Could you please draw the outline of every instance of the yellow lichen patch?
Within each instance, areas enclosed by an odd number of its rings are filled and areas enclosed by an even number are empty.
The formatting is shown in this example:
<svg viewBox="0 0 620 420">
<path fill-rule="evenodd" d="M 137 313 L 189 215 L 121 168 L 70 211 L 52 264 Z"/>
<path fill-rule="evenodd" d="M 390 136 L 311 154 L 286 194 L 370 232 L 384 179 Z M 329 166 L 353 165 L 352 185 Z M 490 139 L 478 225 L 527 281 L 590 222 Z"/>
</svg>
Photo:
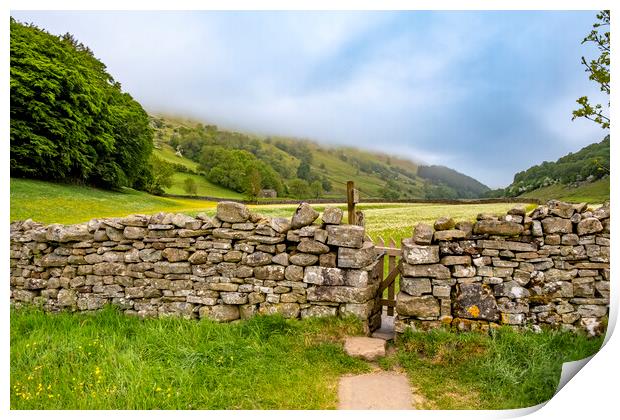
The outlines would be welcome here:
<svg viewBox="0 0 620 420">
<path fill-rule="evenodd" d="M 480 314 L 480 310 L 478 306 L 477 305 L 473 305 L 467 308 L 467 312 L 475 318 L 478 318 Z"/>
</svg>

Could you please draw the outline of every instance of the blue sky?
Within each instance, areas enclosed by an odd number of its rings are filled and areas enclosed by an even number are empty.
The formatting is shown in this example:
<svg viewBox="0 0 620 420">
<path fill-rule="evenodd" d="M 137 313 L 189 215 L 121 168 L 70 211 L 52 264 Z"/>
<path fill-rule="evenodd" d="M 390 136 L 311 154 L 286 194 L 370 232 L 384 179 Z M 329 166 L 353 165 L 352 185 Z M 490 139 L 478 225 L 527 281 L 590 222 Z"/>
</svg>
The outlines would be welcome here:
<svg viewBox="0 0 620 420">
<path fill-rule="evenodd" d="M 515 172 L 546 160 L 553 160 L 603 138 L 606 133 L 590 121 L 570 121 L 576 98 L 586 94 L 606 103 L 584 72 L 579 57 L 595 57 L 596 50 L 580 43 L 595 21 L 595 11 L 397 12 L 54 12 L 11 12 L 19 21 L 32 22 L 54 34 L 71 32 L 106 64 L 110 73 L 149 111 L 186 115 L 227 128 L 258 133 L 288 135 L 310 138 L 323 143 L 350 145 L 381 151 L 427 163 L 446 165 L 472 176 L 492 187 L 508 186 Z"/>
</svg>

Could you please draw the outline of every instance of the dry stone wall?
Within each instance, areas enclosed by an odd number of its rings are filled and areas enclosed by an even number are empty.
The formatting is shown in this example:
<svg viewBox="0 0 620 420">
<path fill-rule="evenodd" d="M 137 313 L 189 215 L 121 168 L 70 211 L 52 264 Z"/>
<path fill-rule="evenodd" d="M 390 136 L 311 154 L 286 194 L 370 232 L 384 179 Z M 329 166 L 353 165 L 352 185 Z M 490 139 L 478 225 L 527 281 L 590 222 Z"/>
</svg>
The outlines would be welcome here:
<svg viewBox="0 0 620 420">
<path fill-rule="evenodd" d="M 456 223 L 449 217 L 440 218 L 433 225 L 419 224 L 414 229 L 413 237 L 402 241 L 402 277 L 397 298 L 395 327 L 398 333 L 408 328 L 425 329 L 449 326 L 462 330 L 487 329 L 501 324 L 537 327 L 544 324 L 571 330 L 582 329 L 593 335 L 603 332 L 604 320 L 608 313 L 610 282 L 610 209 L 608 204 L 591 211 L 586 204 L 575 205 L 556 201 L 551 201 L 527 214 L 523 208 L 516 208 L 501 217 L 485 214 L 479 214 L 475 223 L 464 222 Z"/>
<path fill-rule="evenodd" d="M 175 316 L 231 321 L 259 314 L 279 313 L 288 318 L 353 314 L 364 320 L 369 332 L 380 324 L 380 308 L 377 293 L 380 272 L 373 243 L 366 241 L 364 227 L 341 224 L 342 210 L 328 207 L 317 222 L 320 214 L 303 202 L 291 218 L 271 218 L 251 213 L 243 204 L 232 202 L 219 202 L 215 218 L 199 213 L 195 218 L 182 214 L 133 215 L 122 218 L 94 219 L 86 223 L 68 226 L 39 224 L 29 220 L 11 224 L 10 265 L 11 302 L 18 306 L 25 303 L 40 305 L 49 311 L 68 310 L 91 311 L 112 303 L 127 313 L 144 317 Z"/>
</svg>

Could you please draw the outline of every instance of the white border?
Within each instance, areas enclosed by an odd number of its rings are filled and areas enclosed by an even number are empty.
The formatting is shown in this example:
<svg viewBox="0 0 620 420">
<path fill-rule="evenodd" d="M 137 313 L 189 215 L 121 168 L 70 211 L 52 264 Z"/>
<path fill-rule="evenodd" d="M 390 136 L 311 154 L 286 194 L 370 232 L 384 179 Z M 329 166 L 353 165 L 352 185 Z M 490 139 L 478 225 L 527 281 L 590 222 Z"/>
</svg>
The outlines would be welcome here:
<svg viewBox="0 0 620 420">
<path fill-rule="evenodd" d="M 8 25 L 10 10 L 233 10 L 452 10 L 591 10 L 612 9 L 612 32 L 615 33 L 615 12 L 620 10 L 610 1 L 585 1 L 565 0 L 547 1 L 533 0 L 505 1 L 471 0 L 466 2 L 454 0 L 428 1 L 384 0 L 330 1 L 322 0 L 274 1 L 240 0 L 218 1 L 177 0 L 173 2 L 160 0 L 129 2 L 125 0 L 92 1 L 68 0 L 62 1 L 26 0 L 22 1 L 10 1 L 2 7 L 3 24 L 0 28 L 3 47 L 0 53 L 4 64 L 0 70 L 4 82 L 1 87 L 2 109 L 1 120 L 4 157 L 1 164 L 3 192 L 2 209 L 5 222 L 0 224 L 3 239 L 0 263 L 5 276 L 0 301 L 3 315 L 1 321 L 3 344 L 1 351 L 3 373 L 0 377 L 0 410 L 16 418 L 54 417 L 63 418 L 82 418 L 86 415 L 97 419 L 109 416 L 163 418 L 171 415 L 202 419 L 206 416 L 215 416 L 223 418 L 252 417 L 258 419 L 288 418 L 293 416 L 334 418 L 368 416 L 390 416 L 394 418 L 495 418 L 512 417 L 528 413 L 534 409 L 499 411 L 432 411 L 371 413 L 367 412 L 319 412 L 315 413 L 279 411 L 237 412 L 146 412 L 81 412 L 77 411 L 47 412 L 9 412 L 9 309 L 8 267 L 9 171 L 9 41 Z M 618 365 L 619 346 L 617 337 L 608 335 L 606 345 L 575 378 L 571 380 L 543 407 L 531 414 L 531 418 L 545 418 L 562 416 L 588 418 L 609 418 L 618 406 L 618 400 L 615 389 L 619 372 Z M 615 327 L 618 309 L 617 275 L 612 280 L 612 308 L 610 316 L 610 332 Z M 611 185 L 612 197 L 612 212 L 616 214 L 617 178 L 612 171 Z M 619 159 L 612 139 L 611 152 L 613 168 L 617 168 Z M 612 80 L 618 80 L 615 64 L 615 55 L 612 55 Z M 617 260 L 617 248 L 612 244 L 612 266 Z M 618 238 L 618 228 L 615 223 L 612 227 L 612 237 Z M 610 111 L 615 122 L 616 117 L 613 106 Z"/>
</svg>

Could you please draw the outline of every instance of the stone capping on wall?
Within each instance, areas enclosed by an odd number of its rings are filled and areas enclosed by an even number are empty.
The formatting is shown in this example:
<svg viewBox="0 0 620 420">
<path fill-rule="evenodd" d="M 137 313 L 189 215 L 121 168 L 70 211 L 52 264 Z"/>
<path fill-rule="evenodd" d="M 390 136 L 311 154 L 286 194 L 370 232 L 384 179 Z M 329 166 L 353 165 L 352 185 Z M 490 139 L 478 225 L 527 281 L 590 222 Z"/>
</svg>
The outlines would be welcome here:
<svg viewBox="0 0 620 420">
<path fill-rule="evenodd" d="M 151 216 L 135 215 L 119 218 L 95 219 L 85 223 L 68 226 L 55 224 L 47 226 L 30 220 L 12 223 L 10 229 L 11 303 L 17 307 L 25 303 L 40 305 L 47 311 L 88 311 L 100 309 L 107 303 L 115 305 L 128 314 L 144 317 L 179 316 L 186 318 L 208 318 L 218 321 L 231 321 L 248 318 L 256 314 L 280 314 L 288 318 L 353 314 L 362 319 L 368 332 L 380 326 L 380 303 L 377 294 L 380 274 L 374 244 L 367 241 L 363 226 L 341 225 L 342 209 L 327 207 L 319 220 L 319 213 L 306 203 L 301 203 L 291 218 L 273 218 L 251 213 L 242 203 L 218 202 L 215 218 L 201 213 L 194 217 L 183 214 L 159 213 Z"/>
<path fill-rule="evenodd" d="M 456 223 L 450 217 L 442 217 L 435 222 L 433 227 L 420 223 L 414 228 L 413 237 L 402 241 L 402 275 L 396 307 L 395 330 L 401 332 L 408 328 L 420 330 L 449 326 L 462 330 L 486 330 L 500 325 L 527 326 L 536 330 L 542 325 L 554 326 L 569 330 L 585 330 L 590 336 L 604 332 L 604 319 L 608 316 L 610 281 L 610 209 L 608 203 L 592 211 L 586 204 L 571 204 L 558 201 L 550 201 L 527 214 L 523 207 L 517 207 L 498 217 L 488 214 L 478 214 L 476 223 L 462 222 Z"/>
</svg>

